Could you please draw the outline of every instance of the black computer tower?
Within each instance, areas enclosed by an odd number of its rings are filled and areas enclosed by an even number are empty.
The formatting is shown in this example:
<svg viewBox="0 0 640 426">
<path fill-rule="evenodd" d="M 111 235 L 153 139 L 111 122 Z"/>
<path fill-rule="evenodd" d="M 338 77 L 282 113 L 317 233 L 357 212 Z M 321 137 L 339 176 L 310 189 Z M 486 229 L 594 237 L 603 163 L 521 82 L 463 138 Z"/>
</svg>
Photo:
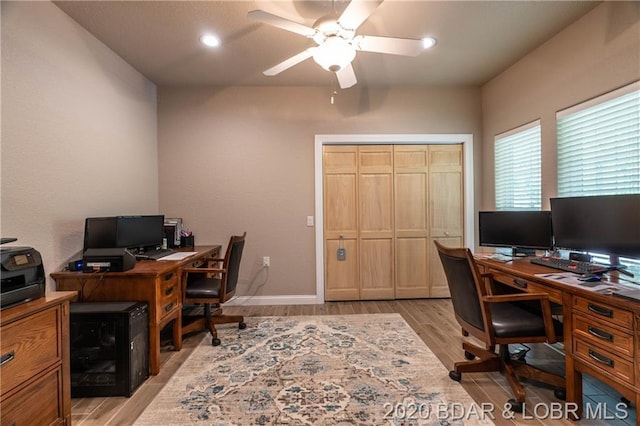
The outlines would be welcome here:
<svg viewBox="0 0 640 426">
<path fill-rule="evenodd" d="M 148 334 L 148 308 L 146 303 L 130 302 L 106 302 L 102 303 L 72 303 L 70 311 L 71 397 L 131 396 L 134 392 L 149 376 Z"/>
</svg>

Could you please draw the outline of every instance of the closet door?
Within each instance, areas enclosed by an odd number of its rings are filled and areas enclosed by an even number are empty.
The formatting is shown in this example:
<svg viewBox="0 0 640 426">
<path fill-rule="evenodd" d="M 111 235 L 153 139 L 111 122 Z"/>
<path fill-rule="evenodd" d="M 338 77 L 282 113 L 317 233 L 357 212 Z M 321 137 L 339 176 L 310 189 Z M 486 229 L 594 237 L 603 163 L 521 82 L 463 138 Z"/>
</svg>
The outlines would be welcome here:
<svg viewBox="0 0 640 426">
<path fill-rule="evenodd" d="M 358 146 L 323 146 L 324 223 L 325 291 L 325 300 L 360 300 L 359 281 L 358 238 L 358 214 L 357 210 L 358 194 Z M 338 249 L 345 255 L 338 256 Z"/>
<path fill-rule="evenodd" d="M 334 146 L 323 146 L 325 293 L 325 300 L 357 300 L 448 297 L 449 291 L 433 241 L 437 240 L 449 246 L 461 246 L 463 241 L 463 203 L 462 145 L 376 145 Z"/>
<path fill-rule="evenodd" d="M 394 299 L 394 246 L 393 239 L 394 235 L 393 210 L 394 203 L 393 188 L 393 146 L 387 145 L 376 145 L 372 146 L 359 146 L 358 192 L 359 196 L 358 204 L 359 218 L 359 256 L 360 300 L 389 299 Z"/>
<path fill-rule="evenodd" d="M 428 169 L 428 145 L 396 145 L 394 149 L 395 194 L 396 288 L 395 294 L 397 298 L 420 298 L 429 297 L 429 245 L 431 241 L 429 237 L 428 204 L 429 204 L 428 191 L 429 174 Z"/>
<path fill-rule="evenodd" d="M 437 240 L 445 245 L 453 247 L 463 247 L 463 156 L 461 145 L 429 145 L 429 224 L 431 240 L 429 247 L 429 258 L 428 262 L 430 273 L 429 281 L 430 285 L 429 297 L 449 297 L 449 290 L 439 257 L 432 240 Z"/>
</svg>

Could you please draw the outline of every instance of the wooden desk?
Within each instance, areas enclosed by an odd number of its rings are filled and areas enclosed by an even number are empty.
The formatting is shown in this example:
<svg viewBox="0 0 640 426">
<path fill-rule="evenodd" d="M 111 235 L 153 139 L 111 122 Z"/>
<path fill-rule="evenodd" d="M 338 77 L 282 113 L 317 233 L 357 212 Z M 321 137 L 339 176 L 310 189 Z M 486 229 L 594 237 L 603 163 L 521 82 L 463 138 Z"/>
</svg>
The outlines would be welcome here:
<svg viewBox="0 0 640 426">
<path fill-rule="evenodd" d="M 147 303 L 149 312 L 149 357 L 150 373 L 154 375 L 158 374 L 160 365 L 160 333 L 165 326 L 172 322 L 172 337 L 174 350 L 182 350 L 182 312 L 181 267 L 200 266 L 206 257 L 215 257 L 220 254 L 221 245 L 197 247 L 191 250 L 185 248 L 184 251 L 194 251 L 198 253 L 180 261 L 138 261 L 133 269 L 123 272 L 84 273 L 80 272 L 57 272 L 50 275 L 56 282 L 57 290 L 73 290 L 78 292 L 77 302 L 135 301 Z"/>
<path fill-rule="evenodd" d="M 520 290 L 530 292 L 547 292 L 550 296 L 550 300 L 562 305 L 563 312 L 567 402 L 576 402 L 580 415 L 583 406 L 582 389 L 582 374 L 586 373 L 609 385 L 639 408 L 640 401 L 640 303 L 610 295 L 599 294 L 592 291 L 536 276 L 536 274 L 556 273 L 561 271 L 530 263 L 528 259 L 519 259 L 505 263 L 486 258 L 476 258 L 477 262 L 483 271 L 492 273 L 494 280 Z M 612 283 L 617 280 L 613 276 Z"/>
</svg>

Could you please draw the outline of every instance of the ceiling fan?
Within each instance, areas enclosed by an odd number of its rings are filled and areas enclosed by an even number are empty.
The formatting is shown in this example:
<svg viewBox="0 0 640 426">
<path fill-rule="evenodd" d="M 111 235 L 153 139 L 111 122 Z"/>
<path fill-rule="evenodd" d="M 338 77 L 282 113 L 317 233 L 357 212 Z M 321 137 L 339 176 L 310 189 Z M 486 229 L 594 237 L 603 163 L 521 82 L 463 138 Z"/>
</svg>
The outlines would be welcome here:
<svg viewBox="0 0 640 426">
<path fill-rule="evenodd" d="M 262 10 L 255 10 L 248 12 L 248 17 L 279 28 L 313 39 L 317 45 L 309 48 L 264 71 L 263 74 L 270 76 L 276 75 L 311 57 L 326 70 L 335 72 L 341 89 L 349 88 L 356 84 L 357 80 L 351 63 L 356 55 L 356 51 L 374 52 L 407 56 L 416 56 L 424 50 L 423 40 L 362 35 L 355 35 L 357 29 L 384 0 L 352 0 L 339 17 L 335 11 L 318 19 L 312 27 L 278 16 Z"/>
</svg>

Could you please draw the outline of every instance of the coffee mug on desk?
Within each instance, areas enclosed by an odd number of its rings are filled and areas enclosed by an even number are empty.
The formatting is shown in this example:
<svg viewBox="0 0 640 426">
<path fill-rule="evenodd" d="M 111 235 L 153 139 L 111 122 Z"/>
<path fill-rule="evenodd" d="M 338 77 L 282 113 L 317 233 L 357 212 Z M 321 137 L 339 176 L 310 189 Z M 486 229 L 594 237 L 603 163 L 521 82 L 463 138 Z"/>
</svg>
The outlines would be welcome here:
<svg viewBox="0 0 640 426">
<path fill-rule="evenodd" d="M 195 247 L 195 242 L 194 235 L 191 235 L 187 236 L 181 236 L 180 246 L 183 248 L 191 248 Z"/>
</svg>

